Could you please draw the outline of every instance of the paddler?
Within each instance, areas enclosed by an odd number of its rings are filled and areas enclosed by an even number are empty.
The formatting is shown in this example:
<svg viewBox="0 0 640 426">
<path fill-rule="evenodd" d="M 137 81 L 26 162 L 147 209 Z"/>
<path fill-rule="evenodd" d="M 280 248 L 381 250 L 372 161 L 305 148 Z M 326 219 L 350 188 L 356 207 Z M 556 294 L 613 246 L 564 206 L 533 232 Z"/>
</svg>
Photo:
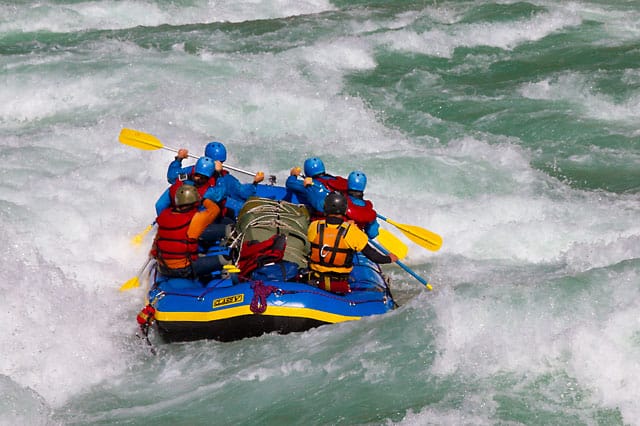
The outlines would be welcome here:
<svg viewBox="0 0 640 426">
<path fill-rule="evenodd" d="M 308 229 L 308 238 L 311 245 L 311 250 L 309 258 L 310 278 L 310 283 L 329 291 L 337 293 L 350 293 L 349 275 L 353 267 L 353 257 L 356 252 L 361 252 L 372 261 L 379 264 L 395 263 L 399 258 L 392 253 L 384 255 L 370 245 L 368 236 L 360 229 L 345 218 L 348 203 L 346 197 L 339 191 L 332 191 L 325 197 L 323 207 L 326 217 L 312 222 Z"/>
<path fill-rule="evenodd" d="M 367 180 L 366 175 L 361 171 L 352 171 L 346 180 L 340 176 L 334 176 L 327 173 L 323 162 L 319 157 L 311 157 L 304 161 L 304 167 L 305 177 L 303 181 L 298 178 L 302 170 L 298 167 L 291 168 L 289 177 L 286 182 L 286 187 L 304 200 L 310 209 L 313 218 L 318 219 L 324 215 L 324 202 L 327 195 L 332 191 L 339 191 L 346 195 L 348 204 L 346 215 L 347 219 L 354 221 L 371 239 L 377 238 L 379 231 L 379 226 L 376 213 L 371 202 L 363 198 Z"/>
<path fill-rule="evenodd" d="M 205 148 L 205 156 L 213 160 L 215 164 L 215 171 L 212 178 L 224 185 L 225 192 L 226 206 L 230 216 L 237 214 L 243 203 L 250 197 L 256 195 L 256 185 L 264 180 L 264 172 L 260 171 L 256 173 L 251 184 L 243 184 L 227 170 L 222 167 L 227 158 L 227 151 L 225 145 L 218 141 L 212 141 L 207 144 Z M 180 148 L 174 160 L 168 167 L 167 176 L 168 181 L 172 184 L 182 176 L 189 177 L 193 172 L 194 166 L 182 167 L 182 160 L 188 157 L 189 153 L 187 149 Z"/>
<path fill-rule="evenodd" d="M 367 178 L 363 171 L 353 171 L 348 175 L 347 202 L 347 208 L 346 215 L 347 219 L 355 222 L 367 235 L 371 239 L 375 239 L 379 233 L 379 225 L 376 212 L 371 201 L 364 199 L 364 192 L 367 182 Z"/>
<path fill-rule="evenodd" d="M 159 272 L 163 275 L 176 278 L 204 278 L 212 272 L 222 269 L 223 265 L 230 262 L 222 256 L 199 256 L 199 245 L 201 236 L 220 214 L 220 209 L 218 205 L 209 199 L 204 199 L 201 203 L 201 197 L 196 187 L 192 185 L 183 185 L 177 189 L 174 200 L 174 205 L 163 210 L 156 219 L 158 229 L 150 253 L 157 261 Z"/>
<path fill-rule="evenodd" d="M 311 208 L 311 215 L 320 218 L 324 212 L 324 201 L 327 195 L 332 191 L 338 191 L 344 193 L 347 191 L 347 181 L 344 177 L 331 175 L 327 173 L 323 161 L 317 157 L 310 157 L 305 160 L 304 165 L 304 178 L 299 180 L 302 170 L 299 166 L 291 169 L 290 174 L 285 184 L 286 188 L 293 192 L 303 200 L 307 200 L 306 204 Z"/>
</svg>

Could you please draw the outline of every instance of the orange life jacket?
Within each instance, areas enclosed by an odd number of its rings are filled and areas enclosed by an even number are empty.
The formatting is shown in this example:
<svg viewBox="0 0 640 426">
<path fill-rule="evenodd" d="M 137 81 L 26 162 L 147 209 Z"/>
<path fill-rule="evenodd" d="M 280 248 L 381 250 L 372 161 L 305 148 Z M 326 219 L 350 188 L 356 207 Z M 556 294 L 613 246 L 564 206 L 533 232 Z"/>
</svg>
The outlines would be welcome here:
<svg viewBox="0 0 640 426">
<path fill-rule="evenodd" d="M 330 268 L 338 273 L 349 273 L 353 267 L 353 256 L 354 250 L 348 246 L 345 240 L 345 236 L 350 225 L 348 222 L 344 222 L 337 226 L 330 226 L 324 221 L 317 221 L 317 233 L 314 240 L 310 242 L 311 247 L 310 262 L 309 267 L 314 270 L 314 264 Z"/>
</svg>

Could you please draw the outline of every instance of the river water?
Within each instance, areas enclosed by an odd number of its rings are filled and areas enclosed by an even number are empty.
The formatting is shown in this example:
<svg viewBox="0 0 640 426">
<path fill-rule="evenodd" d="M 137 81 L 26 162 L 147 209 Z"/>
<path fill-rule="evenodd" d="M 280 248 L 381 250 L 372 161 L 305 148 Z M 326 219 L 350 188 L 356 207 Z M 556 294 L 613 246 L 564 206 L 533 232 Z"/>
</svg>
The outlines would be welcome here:
<svg viewBox="0 0 640 426">
<path fill-rule="evenodd" d="M 49 0 L 0 4 L 0 236 L 2 308 L 0 314 L 0 424 L 18 424 L 423 425 L 563 424 L 594 425 L 640 424 L 640 36 L 640 10 L 637 1 L 361 1 Z M 410 247 L 405 263 L 434 286 L 432 293 L 397 266 L 386 266 L 400 308 L 389 314 L 285 336 L 271 335 L 229 343 L 204 341 L 160 346 L 155 357 L 135 338 L 135 316 L 143 304 L 143 290 L 117 291 L 145 262 L 150 236 L 140 248 L 130 240 L 154 220 L 154 202 L 166 187 L 165 171 L 174 154 L 168 150 L 142 151 L 117 142 L 123 126 L 151 133 L 171 148 L 185 147 L 197 154 L 214 138 L 227 144 L 230 165 L 274 175 L 283 185 L 289 170 L 311 155 L 323 158 L 329 172 L 346 176 L 352 169 L 364 170 L 368 177 L 367 195 L 380 213 L 398 222 L 420 226 L 442 235 L 444 244 L 438 253 L 424 250 L 384 223 Z"/>
</svg>

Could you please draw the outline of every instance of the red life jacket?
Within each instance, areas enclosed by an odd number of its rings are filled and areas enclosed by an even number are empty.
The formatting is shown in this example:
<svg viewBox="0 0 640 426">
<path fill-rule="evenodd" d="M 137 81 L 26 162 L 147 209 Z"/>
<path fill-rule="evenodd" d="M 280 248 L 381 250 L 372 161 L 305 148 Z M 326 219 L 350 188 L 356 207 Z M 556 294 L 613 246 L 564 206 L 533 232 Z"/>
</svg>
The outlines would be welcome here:
<svg viewBox="0 0 640 426">
<path fill-rule="evenodd" d="M 324 185 L 329 191 L 340 191 L 346 195 L 348 188 L 348 180 L 340 176 L 333 176 L 326 174 L 318 176 L 312 178 L 318 181 Z"/>
<path fill-rule="evenodd" d="M 186 212 L 179 213 L 168 207 L 160 213 L 156 220 L 158 226 L 156 240 L 155 251 L 154 255 L 161 261 L 164 259 L 183 259 L 196 260 L 198 251 L 198 243 L 197 239 L 187 237 L 188 228 L 194 215 L 199 211 L 196 207 Z"/>
<path fill-rule="evenodd" d="M 170 186 L 169 191 L 169 195 L 172 207 L 174 207 L 174 200 L 178 189 L 188 180 L 192 182 L 193 177 L 195 173 L 195 166 L 193 166 L 191 171 L 189 175 L 189 179 L 185 180 L 177 180 Z M 214 173 L 205 184 L 200 186 L 201 187 L 196 187 L 201 199 L 203 199 L 205 192 L 211 187 L 215 187 L 217 181 L 216 178 L 216 174 Z M 226 202 L 226 198 L 223 198 L 218 204 L 221 210 L 220 216 L 223 217 L 226 215 L 227 211 L 225 207 Z M 223 176 L 229 173 L 225 169 L 219 174 Z"/>
<path fill-rule="evenodd" d="M 335 176 L 324 174 L 319 176 L 313 177 L 313 180 L 320 182 L 329 192 L 336 191 L 342 192 L 347 197 L 348 185 L 348 181 L 344 178 L 339 176 Z M 325 214 L 321 212 L 317 211 L 313 211 L 311 217 L 311 221 L 320 220 L 325 218 Z"/>
<path fill-rule="evenodd" d="M 355 204 L 352 200 L 350 196 L 347 196 L 347 206 L 346 217 L 351 220 L 353 220 L 360 229 L 364 229 L 367 225 L 375 221 L 377 216 L 372 204 L 369 200 L 363 200 L 365 204 L 364 206 L 360 206 Z"/>
<path fill-rule="evenodd" d="M 254 240 L 243 243 L 239 253 L 238 267 L 241 271 L 240 275 L 243 277 L 249 277 L 252 272 L 259 267 L 261 267 L 268 263 L 281 261 L 283 257 L 286 245 L 286 235 L 282 234 L 274 234 L 272 237 L 262 242 Z"/>
<path fill-rule="evenodd" d="M 176 182 L 170 186 L 169 190 L 169 194 L 171 201 L 171 206 L 174 207 L 174 203 L 175 197 L 176 194 L 178 189 L 185 184 L 184 181 L 176 180 Z M 204 194 L 209 187 L 208 183 L 196 188 L 202 200 Z"/>
</svg>

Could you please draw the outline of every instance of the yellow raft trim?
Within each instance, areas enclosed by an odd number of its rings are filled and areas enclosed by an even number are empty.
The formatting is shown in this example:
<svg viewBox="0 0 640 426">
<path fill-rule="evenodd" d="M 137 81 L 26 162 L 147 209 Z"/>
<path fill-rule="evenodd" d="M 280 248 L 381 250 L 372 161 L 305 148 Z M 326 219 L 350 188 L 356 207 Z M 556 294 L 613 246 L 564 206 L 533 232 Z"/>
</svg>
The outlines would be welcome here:
<svg viewBox="0 0 640 426">
<path fill-rule="evenodd" d="M 356 320 L 360 320 L 361 316 L 345 316 L 307 308 L 296 308 L 273 306 L 268 306 L 265 312 L 261 314 L 257 314 L 251 311 L 249 306 L 243 306 L 233 307 L 222 310 L 206 312 L 171 312 L 155 311 L 155 319 L 162 322 L 207 322 L 249 315 L 263 315 L 283 317 L 296 317 L 313 319 L 327 323 L 336 323 Z"/>
</svg>

